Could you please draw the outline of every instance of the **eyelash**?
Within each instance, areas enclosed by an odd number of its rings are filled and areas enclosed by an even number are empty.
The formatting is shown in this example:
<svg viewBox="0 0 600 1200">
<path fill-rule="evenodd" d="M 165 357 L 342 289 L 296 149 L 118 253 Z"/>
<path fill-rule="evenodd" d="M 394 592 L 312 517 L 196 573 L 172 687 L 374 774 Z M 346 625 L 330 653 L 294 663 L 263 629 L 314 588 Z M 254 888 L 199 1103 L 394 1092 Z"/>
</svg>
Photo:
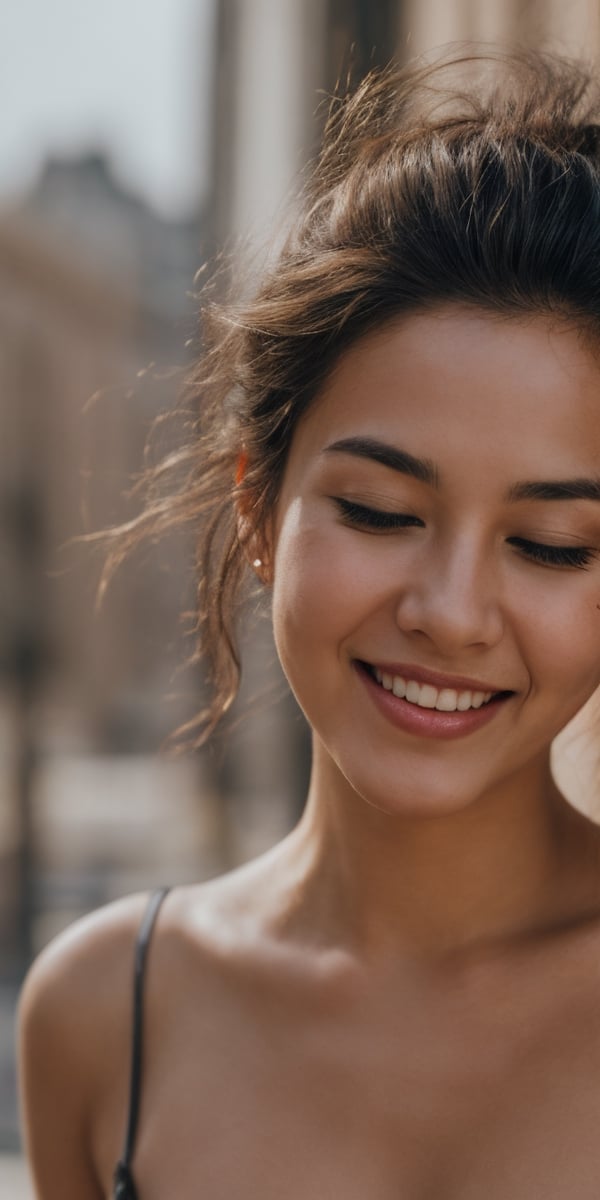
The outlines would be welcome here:
<svg viewBox="0 0 600 1200">
<path fill-rule="evenodd" d="M 509 544 L 513 545 L 532 561 L 546 566 L 580 568 L 585 569 L 595 556 L 594 551 L 586 547 L 554 546 L 535 542 L 522 538 L 513 537 L 508 540 Z M 350 524 L 373 530 L 393 530 L 424 524 L 420 519 L 408 514 L 395 513 L 371 508 L 342 498 L 334 498 L 342 514 Z"/>
<path fill-rule="evenodd" d="M 518 538 L 509 538 L 509 544 L 514 545 L 534 561 L 543 565 L 579 568 L 584 568 L 594 559 L 594 553 L 591 549 L 584 547 L 553 546 L 532 542 L 526 539 Z"/>
<path fill-rule="evenodd" d="M 383 510 L 373 509 L 342 498 L 335 498 L 335 502 L 341 510 L 343 515 L 353 524 L 365 526 L 374 529 L 395 529 L 423 524 L 421 520 L 408 514 L 389 512 Z"/>
</svg>

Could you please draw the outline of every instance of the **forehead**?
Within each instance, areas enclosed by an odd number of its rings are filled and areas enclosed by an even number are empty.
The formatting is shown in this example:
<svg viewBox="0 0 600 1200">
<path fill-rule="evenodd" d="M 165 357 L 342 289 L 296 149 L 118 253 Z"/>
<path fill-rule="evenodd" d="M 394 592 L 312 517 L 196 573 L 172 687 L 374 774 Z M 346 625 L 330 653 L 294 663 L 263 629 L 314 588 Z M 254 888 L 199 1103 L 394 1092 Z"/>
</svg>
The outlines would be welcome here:
<svg viewBox="0 0 600 1200">
<path fill-rule="evenodd" d="M 296 431 L 290 460 L 300 457 L 305 463 L 319 456 L 330 441 L 353 434 L 363 434 L 395 443 L 412 452 L 432 458 L 451 471 L 484 460 L 489 466 L 501 468 L 506 477 L 546 477 L 555 468 L 560 475 L 597 470 L 600 452 L 600 362 L 575 329 L 540 315 L 506 318 L 476 310 L 450 307 L 396 319 L 364 337 L 344 352 Z"/>
</svg>

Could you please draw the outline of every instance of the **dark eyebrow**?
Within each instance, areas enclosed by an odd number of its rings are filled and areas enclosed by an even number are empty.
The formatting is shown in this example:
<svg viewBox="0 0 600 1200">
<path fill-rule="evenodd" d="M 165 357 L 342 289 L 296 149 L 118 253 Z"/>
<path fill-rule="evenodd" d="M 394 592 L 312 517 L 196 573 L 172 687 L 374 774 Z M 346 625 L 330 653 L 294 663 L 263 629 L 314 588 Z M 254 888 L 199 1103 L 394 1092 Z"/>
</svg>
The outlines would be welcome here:
<svg viewBox="0 0 600 1200">
<path fill-rule="evenodd" d="M 405 451 L 373 438 L 357 436 L 341 439 L 325 447 L 325 452 L 342 452 L 377 462 L 403 474 L 410 476 L 435 488 L 439 489 L 439 476 L 437 468 L 431 460 L 418 458 Z M 530 500 L 545 501 L 586 500 L 600 501 L 600 477 L 550 481 L 529 481 L 517 483 L 509 489 L 506 498 L 510 503 Z"/>
<path fill-rule="evenodd" d="M 333 442 L 325 448 L 325 452 L 344 452 L 358 457 L 371 459 L 405 475 L 408 475 L 435 488 L 439 486 L 437 469 L 430 460 L 418 458 L 396 447 L 369 437 L 350 437 Z"/>
<path fill-rule="evenodd" d="M 526 500 L 556 501 L 569 500 L 591 500 L 600 501 L 600 478 L 576 478 L 571 480 L 555 481 L 535 481 L 519 483 L 510 488 L 507 499 L 512 502 Z"/>
</svg>

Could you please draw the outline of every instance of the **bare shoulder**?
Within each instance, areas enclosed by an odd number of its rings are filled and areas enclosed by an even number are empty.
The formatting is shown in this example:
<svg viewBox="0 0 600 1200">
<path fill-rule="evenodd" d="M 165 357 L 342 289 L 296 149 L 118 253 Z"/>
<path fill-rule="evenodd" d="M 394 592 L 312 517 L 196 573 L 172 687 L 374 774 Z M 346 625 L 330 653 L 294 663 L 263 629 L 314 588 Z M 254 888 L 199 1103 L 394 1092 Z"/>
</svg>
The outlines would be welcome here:
<svg viewBox="0 0 600 1200">
<path fill-rule="evenodd" d="M 149 893 L 139 893 L 113 902 L 79 919 L 50 942 L 34 961 L 23 984 L 19 1004 L 19 1030 L 24 1066 L 39 1070 L 42 1062 L 50 1056 L 72 1063 L 82 1077 L 82 1085 L 93 1091 L 93 1081 L 87 1072 L 96 1061 L 101 1072 L 111 1060 L 108 1052 L 117 1031 L 120 1050 L 123 1035 L 129 1036 L 135 945 L 149 901 Z M 185 957 L 185 949 L 194 941 L 197 952 L 203 943 L 198 931 L 207 930 L 206 944 L 210 943 L 209 930 L 216 931 L 221 892 L 220 879 L 213 884 L 173 890 L 160 916 L 160 933 L 154 936 L 151 957 L 169 958 L 174 966 Z"/>
<path fill-rule="evenodd" d="M 60 1196 L 62 1200 L 94 1200 L 101 1195 L 88 1148 L 94 1113 L 127 1050 L 134 940 L 148 899 L 145 893 L 113 903 L 78 921 L 49 944 L 31 966 L 21 993 L 18 1013 L 20 1086 L 25 1140 L 38 1193 L 45 1200 Z"/>
<path fill-rule="evenodd" d="M 58 1030 L 63 1026 L 69 1029 L 69 1044 L 76 1042 L 78 1033 L 85 1025 L 89 1031 L 89 1016 L 98 1015 L 103 1006 L 113 1009 L 123 988 L 122 980 L 129 977 L 122 971 L 126 960 L 131 961 L 136 935 L 148 898 L 144 893 L 116 901 L 78 920 L 55 938 L 38 956 L 27 974 L 21 994 L 19 1008 L 19 1023 L 22 1033 L 34 1033 L 38 1028 Z"/>
<path fill-rule="evenodd" d="M 93 1065 L 97 1064 L 99 1073 L 110 1070 L 110 1048 L 118 1042 L 119 1055 L 130 1033 L 132 984 L 135 945 L 150 895 L 142 892 L 113 902 L 76 921 L 48 945 L 35 960 L 24 982 L 19 1005 L 20 1040 L 25 1074 L 31 1061 L 34 1071 L 50 1054 L 73 1063 L 83 1086 L 93 1093 Z M 148 982 L 154 1004 L 160 1003 L 162 995 L 172 995 L 174 982 L 180 975 L 185 983 L 196 968 L 205 973 L 234 957 L 257 945 L 257 931 L 261 925 L 260 902 L 253 904 L 261 893 L 254 888 L 256 865 L 250 864 L 210 881 L 172 890 L 161 909 L 149 956 Z M 89 1037 L 92 1028 L 98 1036 Z"/>
<path fill-rule="evenodd" d="M 100 1200 L 108 1194 L 113 1170 L 122 1147 L 127 1118 L 132 1022 L 132 991 L 136 941 L 150 897 L 146 892 L 112 903 L 76 922 L 49 945 L 32 966 L 23 987 L 19 1011 L 20 1069 L 25 1138 L 39 1197 L 44 1200 Z M 150 1139 L 155 1128 L 159 1138 L 172 1120 L 186 1122 L 181 1099 L 194 1093 L 194 1111 L 205 1103 L 210 1109 L 232 1036 L 252 1026 L 264 1006 L 265 989 L 281 976 L 284 957 L 276 948 L 282 943 L 273 914 L 280 911 L 282 874 L 276 852 L 205 883 L 172 889 L 161 908 L 149 947 L 144 984 L 144 1082 L 139 1130 Z M 204 1065 L 202 1077 L 186 1083 L 194 1046 Z M 211 1068 L 210 1047 L 214 1047 L 214 1072 Z"/>
</svg>

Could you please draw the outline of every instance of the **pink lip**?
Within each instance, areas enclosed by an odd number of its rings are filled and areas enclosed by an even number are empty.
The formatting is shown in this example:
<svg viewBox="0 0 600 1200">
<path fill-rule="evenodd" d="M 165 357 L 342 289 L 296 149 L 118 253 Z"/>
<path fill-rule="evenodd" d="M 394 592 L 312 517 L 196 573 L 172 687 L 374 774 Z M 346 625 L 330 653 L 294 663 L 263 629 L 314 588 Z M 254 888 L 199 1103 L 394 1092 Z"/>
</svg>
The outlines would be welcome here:
<svg viewBox="0 0 600 1200">
<path fill-rule="evenodd" d="M 497 693 L 508 690 L 493 683 L 485 682 L 466 677 L 445 675 L 413 664 L 399 663 L 384 663 L 376 662 L 368 664 L 370 667 L 388 675 L 397 676 L 423 684 L 429 684 L 439 689 L 450 688 L 458 691 L 465 690 Z"/>
<path fill-rule="evenodd" d="M 359 677 L 363 682 L 371 699 L 381 714 L 397 727 L 409 733 L 426 738 L 448 739 L 459 738 L 480 729 L 494 718 L 513 693 L 503 692 L 478 709 L 470 709 L 463 712 L 445 712 L 420 707 L 396 696 L 378 683 L 363 663 L 354 660 L 353 665 Z M 430 682 L 430 678 L 420 679 L 411 673 L 408 677 L 423 682 Z M 494 690 L 478 684 L 476 690 Z M 395 670 L 391 674 L 402 674 L 401 670 Z"/>
</svg>

